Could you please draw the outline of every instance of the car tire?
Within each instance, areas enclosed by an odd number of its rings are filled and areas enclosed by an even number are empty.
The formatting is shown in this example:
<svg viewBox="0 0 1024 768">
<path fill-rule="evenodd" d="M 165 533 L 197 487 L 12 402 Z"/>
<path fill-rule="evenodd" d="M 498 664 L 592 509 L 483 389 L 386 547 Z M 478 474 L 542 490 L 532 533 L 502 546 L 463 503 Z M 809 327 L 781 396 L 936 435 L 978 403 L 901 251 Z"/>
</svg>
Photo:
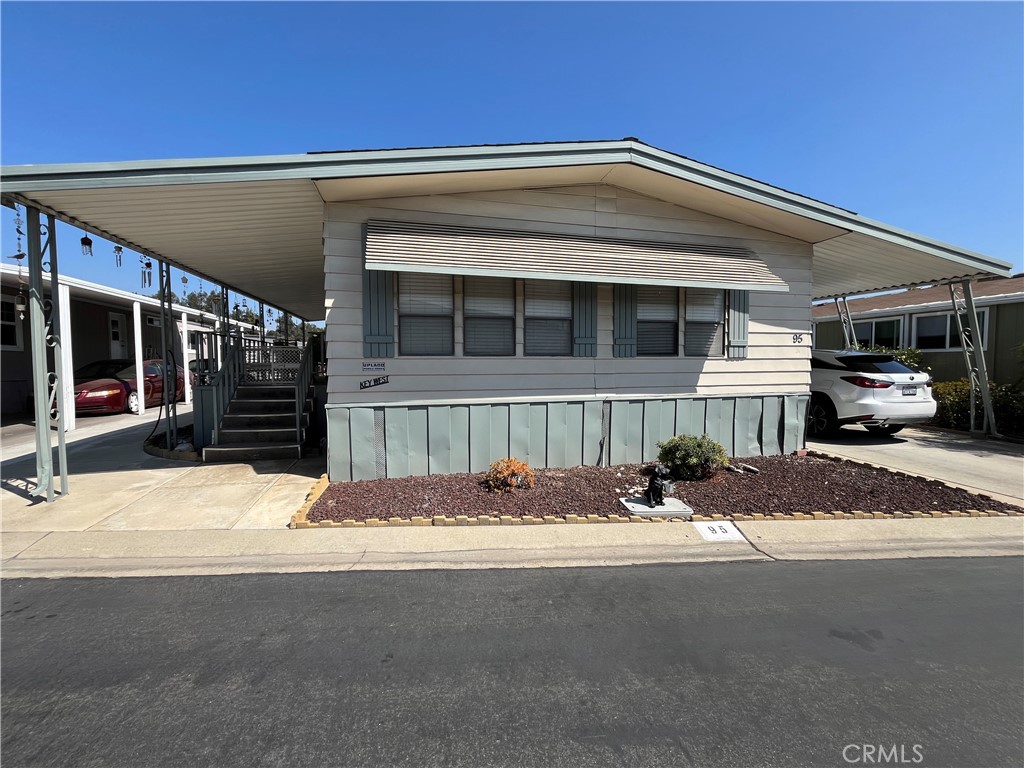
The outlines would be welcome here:
<svg viewBox="0 0 1024 768">
<path fill-rule="evenodd" d="M 126 411 L 135 414 L 139 414 L 139 399 L 137 391 L 130 391 L 126 398 Z"/>
<path fill-rule="evenodd" d="M 869 433 L 884 436 L 893 435 L 904 429 L 905 425 L 901 424 L 896 424 L 894 425 L 865 425 L 865 427 Z"/>
<path fill-rule="evenodd" d="M 807 418 L 807 437 L 820 438 L 832 436 L 838 431 L 838 421 L 835 407 L 827 396 L 819 394 L 813 394 L 808 407 Z"/>
</svg>

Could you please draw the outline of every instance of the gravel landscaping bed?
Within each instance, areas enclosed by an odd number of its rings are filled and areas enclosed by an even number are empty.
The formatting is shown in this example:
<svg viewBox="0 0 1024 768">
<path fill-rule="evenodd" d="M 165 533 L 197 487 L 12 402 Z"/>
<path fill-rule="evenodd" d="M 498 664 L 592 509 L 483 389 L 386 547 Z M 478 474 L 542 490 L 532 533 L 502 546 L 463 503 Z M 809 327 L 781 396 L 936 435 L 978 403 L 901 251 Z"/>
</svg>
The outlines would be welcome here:
<svg viewBox="0 0 1024 768">
<path fill-rule="evenodd" d="M 734 459 L 759 469 L 760 474 L 726 472 L 709 481 L 677 483 L 672 495 L 694 508 L 696 514 L 709 515 L 832 512 L 882 512 L 995 510 L 1016 513 L 1019 508 L 937 482 L 914 478 L 849 462 L 810 456 L 775 456 Z M 483 482 L 483 474 L 454 474 L 331 483 L 307 513 L 309 522 L 353 520 L 468 515 L 548 516 L 628 514 L 617 499 L 632 495 L 629 489 L 647 485 L 642 464 L 607 467 L 579 467 L 563 469 L 536 469 L 536 487 L 505 494 L 490 493 Z"/>
</svg>

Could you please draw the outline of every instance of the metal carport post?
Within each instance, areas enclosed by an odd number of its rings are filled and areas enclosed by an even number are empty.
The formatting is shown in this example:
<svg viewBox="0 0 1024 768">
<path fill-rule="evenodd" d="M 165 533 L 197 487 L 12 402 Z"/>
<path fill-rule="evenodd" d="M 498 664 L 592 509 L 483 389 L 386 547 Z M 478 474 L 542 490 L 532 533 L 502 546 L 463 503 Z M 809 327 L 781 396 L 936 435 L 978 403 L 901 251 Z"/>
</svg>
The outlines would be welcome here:
<svg viewBox="0 0 1024 768">
<path fill-rule="evenodd" d="M 54 411 L 58 438 L 58 466 L 61 480 L 59 496 L 68 496 L 67 467 L 64 416 L 68 409 L 74 407 L 74 402 L 67 402 L 62 381 L 63 369 L 60 302 L 57 295 L 59 285 L 55 217 L 48 214 L 46 225 L 40 224 L 40 210 L 26 205 L 26 213 L 29 278 L 29 299 L 28 306 L 31 330 L 31 350 L 35 420 L 37 483 L 30 495 L 45 496 L 47 502 L 53 502 L 56 494 L 49 418 Z M 51 300 L 43 299 L 43 269 L 50 273 Z M 53 370 L 49 368 L 47 347 L 52 348 L 54 361 Z M 47 239 L 42 241 L 44 231 Z"/>
</svg>

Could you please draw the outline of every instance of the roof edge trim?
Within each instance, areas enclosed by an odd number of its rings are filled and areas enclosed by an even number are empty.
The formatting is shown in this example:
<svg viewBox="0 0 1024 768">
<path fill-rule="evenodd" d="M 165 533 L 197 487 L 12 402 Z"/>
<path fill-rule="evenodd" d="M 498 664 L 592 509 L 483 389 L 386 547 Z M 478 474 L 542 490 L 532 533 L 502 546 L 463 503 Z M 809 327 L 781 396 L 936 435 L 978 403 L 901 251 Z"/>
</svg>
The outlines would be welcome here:
<svg viewBox="0 0 1024 768">
<path fill-rule="evenodd" d="M 622 163 L 632 164 L 803 217 L 907 247 L 991 274 L 1010 276 L 1010 263 L 880 223 L 837 207 L 659 149 L 635 140 L 522 145 L 505 145 L 343 152 L 311 155 L 194 159 L 63 165 L 7 166 L 0 168 L 0 194 L 108 188 L 113 187 L 365 177 L 441 173 L 460 171 L 489 171 Z"/>
</svg>

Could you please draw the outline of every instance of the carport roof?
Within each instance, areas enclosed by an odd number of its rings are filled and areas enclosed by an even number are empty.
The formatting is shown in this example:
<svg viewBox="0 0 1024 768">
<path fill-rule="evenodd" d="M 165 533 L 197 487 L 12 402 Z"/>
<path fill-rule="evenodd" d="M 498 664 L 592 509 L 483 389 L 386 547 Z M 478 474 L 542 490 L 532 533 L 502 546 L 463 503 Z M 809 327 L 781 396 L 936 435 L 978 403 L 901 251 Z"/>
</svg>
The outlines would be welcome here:
<svg viewBox="0 0 1024 768">
<path fill-rule="evenodd" d="M 368 150 L 273 156 L 0 167 L 0 193 L 5 204 L 30 204 L 68 223 L 311 320 L 324 317 L 323 203 L 405 196 L 598 183 L 610 184 L 814 244 L 813 297 L 857 294 L 984 275 L 1009 276 L 1009 263 L 867 219 L 855 213 L 632 140 Z"/>
</svg>

